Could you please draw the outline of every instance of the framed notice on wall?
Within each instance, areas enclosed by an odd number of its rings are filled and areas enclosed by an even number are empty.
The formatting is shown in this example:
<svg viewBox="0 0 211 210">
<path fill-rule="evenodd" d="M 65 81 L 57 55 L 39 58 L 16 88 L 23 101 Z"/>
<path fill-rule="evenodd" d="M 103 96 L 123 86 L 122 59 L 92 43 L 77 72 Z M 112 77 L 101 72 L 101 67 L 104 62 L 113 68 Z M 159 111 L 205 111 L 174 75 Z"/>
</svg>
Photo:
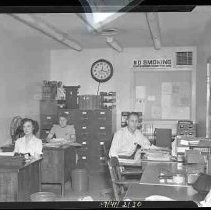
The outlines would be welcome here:
<svg viewBox="0 0 211 210">
<path fill-rule="evenodd" d="M 155 72 L 157 71 L 145 72 L 134 71 L 135 97 L 135 105 L 137 111 L 138 109 L 143 112 L 143 119 L 168 120 L 191 119 L 192 101 L 192 75 L 191 71 L 175 71 L 169 72 L 163 71 Z"/>
</svg>

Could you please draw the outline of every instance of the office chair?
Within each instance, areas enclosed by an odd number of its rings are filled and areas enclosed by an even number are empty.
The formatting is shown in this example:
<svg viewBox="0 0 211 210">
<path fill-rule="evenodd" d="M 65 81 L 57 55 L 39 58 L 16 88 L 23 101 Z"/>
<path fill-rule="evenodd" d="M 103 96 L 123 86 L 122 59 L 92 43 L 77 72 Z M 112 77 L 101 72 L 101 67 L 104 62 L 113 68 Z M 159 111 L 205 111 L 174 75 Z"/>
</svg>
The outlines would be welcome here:
<svg viewBox="0 0 211 210">
<path fill-rule="evenodd" d="M 115 200 L 119 201 L 123 199 L 124 195 L 125 194 L 129 184 L 135 183 L 139 184 L 141 176 L 142 172 L 143 171 L 134 171 L 136 172 L 129 171 L 131 172 L 123 171 L 122 173 L 117 157 L 112 157 L 107 161 L 111 178 L 112 184 Z M 128 175 L 129 174 L 139 174 L 140 176 L 140 178 L 138 179 L 127 179 L 123 178 L 124 175 Z"/>
</svg>

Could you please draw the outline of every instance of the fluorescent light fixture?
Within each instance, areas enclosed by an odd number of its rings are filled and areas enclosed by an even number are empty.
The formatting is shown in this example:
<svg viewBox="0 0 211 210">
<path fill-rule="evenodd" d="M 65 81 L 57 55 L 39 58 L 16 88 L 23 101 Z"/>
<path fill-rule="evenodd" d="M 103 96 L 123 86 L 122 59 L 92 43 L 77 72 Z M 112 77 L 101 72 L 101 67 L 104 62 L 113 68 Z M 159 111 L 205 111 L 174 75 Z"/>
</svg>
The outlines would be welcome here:
<svg viewBox="0 0 211 210">
<path fill-rule="evenodd" d="M 82 50 L 82 47 L 74 40 L 69 37 L 68 36 L 67 34 L 61 31 L 48 23 L 44 22 L 42 19 L 29 14 L 8 14 L 11 16 L 29 26 L 41 32 L 66 46 L 67 46 L 75 50 L 80 51 Z"/>
<path fill-rule="evenodd" d="M 123 50 L 123 49 L 113 37 L 106 37 L 106 41 L 108 44 L 110 46 L 114 49 L 119 52 L 122 52 Z"/>
<path fill-rule="evenodd" d="M 113 13 L 124 11 L 129 11 L 142 3 L 145 0 L 79 0 L 81 4 L 84 9 L 85 14 L 86 13 L 93 12 L 91 13 L 98 12 L 115 12 Z"/>
<path fill-rule="evenodd" d="M 159 19 L 158 14 L 153 12 L 154 13 L 146 13 L 146 17 L 148 24 L 151 36 L 154 44 L 154 48 L 158 50 L 159 49 L 161 48 L 161 36 L 160 32 Z"/>
<path fill-rule="evenodd" d="M 129 11 L 142 3 L 145 0 L 79 0 L 81 4 L 84 9 L 84 13 L 80 14 L 80 16 L 83 20 L 84 22 L 88 23 L 87 26 L 88 30 L 93 30 L 95 31 L 101 28 L 106 24 L 114 20 L 125 13 L 125 12 Z"/>
<path fill-rule="evenodd" d="M 102 27 L 110 22 L 114 21 L 116 19 L 121 16 L 125 14 L 126 13 L 88 13 L 90 14 L 86 14 L 86 17 L 91 25 L 96 29 L 98 29 L 102 28 Z"/>
</svg>

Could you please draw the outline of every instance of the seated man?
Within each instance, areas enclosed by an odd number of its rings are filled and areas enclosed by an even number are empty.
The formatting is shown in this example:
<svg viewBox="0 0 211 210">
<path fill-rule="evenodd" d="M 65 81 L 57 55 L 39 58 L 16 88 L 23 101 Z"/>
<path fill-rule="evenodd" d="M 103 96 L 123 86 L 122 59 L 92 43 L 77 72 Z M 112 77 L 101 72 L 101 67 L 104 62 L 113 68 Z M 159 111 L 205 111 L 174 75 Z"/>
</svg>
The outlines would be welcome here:
<svg viewBox="0 0 211 210">
<path fill-rule="evenodd" d="M 127 127 L 122 128 L 116 132 L 113 138 L 113 139 L 109 153 L 110 158 L 111 157 L 115 156 L 121 158 L 121 156 L 125 156 L 129 158 L 133 158 L 133 155 L 135 160 L 136 160 L 140 159 L 141 149 L 155 149 L 170 150 L 168 148 L 158 147 L 154 145 L 152 145 L 148 139 L 137 129 L 138 121 L 138 114 L 134 112 L 133 112 L 128 115 L 127 122 Z M 138 144 L 142 148 L 137 150 Z"/>
</svg>

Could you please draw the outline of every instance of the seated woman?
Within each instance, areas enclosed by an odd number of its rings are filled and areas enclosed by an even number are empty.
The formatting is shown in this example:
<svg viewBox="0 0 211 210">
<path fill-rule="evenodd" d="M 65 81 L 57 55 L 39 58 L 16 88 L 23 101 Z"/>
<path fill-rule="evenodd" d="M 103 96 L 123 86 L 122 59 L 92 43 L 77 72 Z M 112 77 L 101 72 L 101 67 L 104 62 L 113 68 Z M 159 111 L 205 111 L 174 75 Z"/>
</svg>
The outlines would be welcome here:
<svg viewBox="0 0 211 210">
<path fill-rule="evenodd" d="M 23 154 L 29 153 L 31 157 L 38 158 L 41 156 L 42 152 L 42 140 L 39 139 L 34 135 L 38 132 L 39 128 L 37 122 L 33 120 L 28 118 L 24 118 L 21 123 L 21 129 L 23 130 L 24 136 L 20 138 L 17 139 L 15 143 L 14 153 Z"/>
<path fill-rule="evenodd" d="M 68 116 L 64 114 L 61 114 L 59 117 L 59 124 L 57 125 L 54 124 L 50 131 L 50 132 L 47 137 L 47 142 L 54 137 L 55 134 L 56 138 L 63 138 L 63 139 L 71 142 L 75 142 L 76 140 L 75 134 L 75 130 L 74 125 L 67 125 L 68 120 Z"/>
</svg>

